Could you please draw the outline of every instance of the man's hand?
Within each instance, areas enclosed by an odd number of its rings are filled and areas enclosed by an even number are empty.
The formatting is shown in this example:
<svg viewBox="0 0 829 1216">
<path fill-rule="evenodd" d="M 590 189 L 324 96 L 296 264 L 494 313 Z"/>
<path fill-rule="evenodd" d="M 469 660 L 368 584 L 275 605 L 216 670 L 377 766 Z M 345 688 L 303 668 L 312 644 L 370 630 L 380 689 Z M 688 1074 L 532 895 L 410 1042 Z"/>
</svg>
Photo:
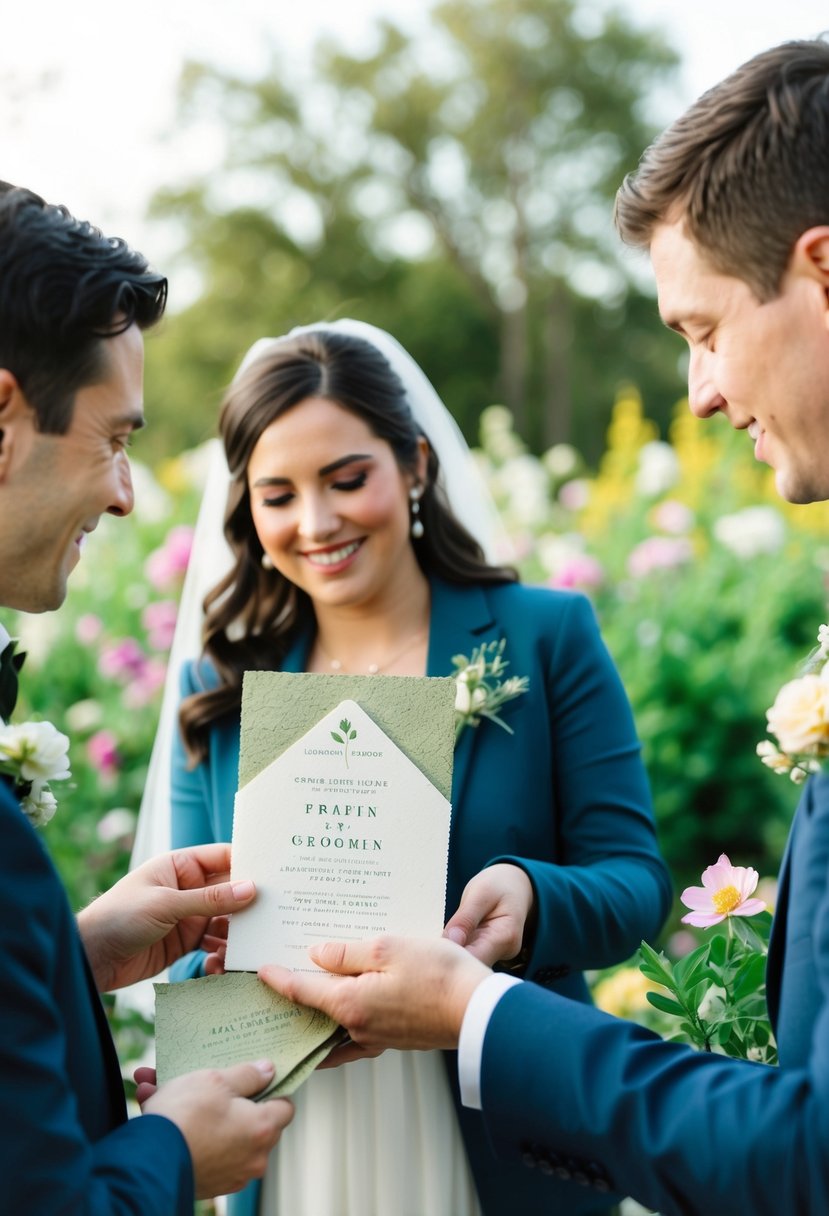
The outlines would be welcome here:
<svg viewBox="0 0 829 1216">
<path fill-rule="evenodd" d="M 308 951 L 313 961 L 334 975 L 293 972 L 273 964 L 259 969 L 259 977 L 268 985 L 295 1002 L 323 1010 L 344 1027 L 364 1054 L 376 1054 L 384 1048 L 414 1049 L 455 1048 L 465 1011 L 474 988 L 491 973 L 487 968 L 464 949 L 447 940 L 384 937 L 365 942 L 323 944 Z M 347 1057 L 339 1053 L 339 1062 Z"/>
<path fill-rule="evenodd" d="M 294 1115 L 293 1103 L 283 1098 L 257 1103 L 248 1100 L 271 1080 L 275 1069 L 269 1060 L 190 1073 L 156 1088 L 154 1070 L 145 1068 L 136 1069 L 137 1095 L 143 1113 L 165 1116 L 179 1127 L 187 1143 L 192 1158 L 197 1198 L 208 1198 L 237 1191 L 249 1181 L 264 1174 L 269 1153 Z"/>
<path fill-rule="evenodd" d="M 256 894 L 252 881 L 230 883 L 230 844 L 222 843 L 184 848 L 149 860 L 102 894 L 78 915 L 78 925 L 99 991 L 109 991 L 150 977 L 192 950 L 203 946 L 209 951 L 208 974 L 223 970 L 223 944 L 227 929 L 226 915 L 249 905 Z"/>
<path fill-rule="evenodd" d="M 524 869 L 508 863 L 499 863 L 485 869 L 473 877 L 465 887 L 458 909 L 445 926 L 444 936 L 465 947 L 469 952 L 489 966 L 515 958 L 521 950 L 527 924 L 534 912 L 534 893 L 532 884 Z"/>
</svg>

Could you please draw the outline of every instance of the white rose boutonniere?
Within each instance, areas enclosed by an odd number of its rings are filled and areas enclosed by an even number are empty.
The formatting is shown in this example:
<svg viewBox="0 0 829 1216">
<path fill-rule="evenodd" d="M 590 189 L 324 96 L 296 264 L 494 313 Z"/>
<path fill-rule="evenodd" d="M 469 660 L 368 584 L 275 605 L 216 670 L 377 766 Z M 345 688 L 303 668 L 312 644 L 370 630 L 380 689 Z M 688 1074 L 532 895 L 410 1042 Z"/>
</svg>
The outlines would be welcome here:
<svg viewBox="0 0 829 1216">
<path fill-rule="evenodd" d="M 477 727 L 483 717 L 489 719 L 512 735 L 512 729 L 498 716 L 497 711 L 502 705 L 526 692 L 529 686 L 528 677 L 517 677 L 501 678 L 509 664 L 503 657 L 506 639 L 495 642 L 489 642 L 473 650 L 471 656 L 455 655 L 452 660 L 456 675 L 455 730 L 456 743 L 465 726 Z"/>
<path fill-rule="evenodd" d="M 829 756 L 829 626 L 821 625 L 818 635 L 818 646 L 808 658 L 802 675 L 782 686 L 766 715 L 769 733 L 776 736 L 777 743 L 765 739 L 757 745 L 757 754 L 766 765 L 781 775 L 788 775 L 796 784 L 804 781 L 809 774 L 820 771 L 824 760 Z"/>
<path fill-rule="evenodd" d="M 21 808 L 35 826 L 41 826 L 49 821 L 55 813 L 57 802 L 50 788 L 49 782 L 68 779 L 71 775 L 68 756 L 69 739 L 48 722 L 28 722 L 17 725 L 4 725 L 0 719 L 0 773 L 13 777 L 15 792 L 21 801 Z"/>
</svg>

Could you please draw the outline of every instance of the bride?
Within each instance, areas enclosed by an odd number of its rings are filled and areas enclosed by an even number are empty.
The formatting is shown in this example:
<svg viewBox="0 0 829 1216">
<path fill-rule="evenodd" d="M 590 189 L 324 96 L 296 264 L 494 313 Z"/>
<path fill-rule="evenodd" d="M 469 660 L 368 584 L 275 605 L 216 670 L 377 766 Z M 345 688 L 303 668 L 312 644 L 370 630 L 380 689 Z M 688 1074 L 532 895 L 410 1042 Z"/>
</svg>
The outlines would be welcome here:
<svg viewBox="0 0 829 1216">
<path fill-rule="evenodd" d="M 503 538 L 496 513 L 456 425 L 417 365 L 389 334 L 361 322 L 339 321 L 304 327 L 252 347 L 226 396 L 219 425 L 224 451 L 205 492 L 171 665 L 175 679 L 181 667 L 179 728 L 163 721 L 142 808 L 137 853 L 230 837 L 237 778 L 242 673 L 247 669 L 413 676 L 451 674 L 453 656 L 490 641 L 504 641 L 510 675 L 528 676 L 530 689 L 503 709 L 511 734 L 489 721 L 462 733 L 456 748 L 447 901 L 455 935 L 482 959 L 583 1000 L 589 999 L 582 971 L 619 962 L 661 927 L 671 892 L 655 843 L 648 789 L 629 706 L 586 600 L 574 594 L 520 586 L 513 571 L 493 562 Z M 391 1053 L 316 1072 L 296 1095 L 296 1118 L 272 1155 L 265 1181 L 229 1201 L 235 1216 L 448 1216 L 596 1212 L 596 1198 L 493 1155 L 478 1114 L 459 1106 L 453 1053 Z M 173 969 L 174 980 L 204 974 L 204 955 L 191 955 Z M 213 585 L 201 620 L 201 592 L 207 581 Z M 165 715 L 172 718 L 176 693 L 165 695 Z M 172 748 L 170 789 L 163 751 Z"/>
</svg>

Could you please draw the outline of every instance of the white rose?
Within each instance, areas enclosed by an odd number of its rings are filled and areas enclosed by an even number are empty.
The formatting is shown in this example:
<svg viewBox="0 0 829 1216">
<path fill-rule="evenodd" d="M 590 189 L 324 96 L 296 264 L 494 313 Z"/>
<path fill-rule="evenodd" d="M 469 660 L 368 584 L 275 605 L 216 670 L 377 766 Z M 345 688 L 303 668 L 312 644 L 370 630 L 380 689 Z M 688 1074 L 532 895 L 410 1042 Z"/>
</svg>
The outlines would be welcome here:
<svg viewBox="0 0 829 1216">
<path fill-rule="evenodd" d="M 829 744 L 829 681 L 817 675 L 811 674 L 789 682 L 781 688 L 773 705 L 767 712 L 767 721 L 770 732 L 776 736 L 783 751 L 792 754 L 816 754 L 820 748 Z"/>
<path fill-rule="evenodd" d="M 471 695 L 468 683 L 460 675 L 456 682 L 455 711 L 463 715 L 467 715 L 470 711 L 471 707 Z"/>
<path fill-rule="evenodd" d="M 67 779 L 70 775 L 68 756 L 69 739 L 48 722 L 28 722 L 19 725 L 5 726 L 0 733 L 0 758 L 18 764 L 21 778 L 26 781 L 46 781 Z"/>
<path fill-rule="evenodd" d="M 45 782 L 35 781 L 29 794 L 21 800 L 21 809 L 27 816 L 35 827 L 41 827 L 50 821 L 54 815 L 57 808 L 57 801 Z"/>
</svg>

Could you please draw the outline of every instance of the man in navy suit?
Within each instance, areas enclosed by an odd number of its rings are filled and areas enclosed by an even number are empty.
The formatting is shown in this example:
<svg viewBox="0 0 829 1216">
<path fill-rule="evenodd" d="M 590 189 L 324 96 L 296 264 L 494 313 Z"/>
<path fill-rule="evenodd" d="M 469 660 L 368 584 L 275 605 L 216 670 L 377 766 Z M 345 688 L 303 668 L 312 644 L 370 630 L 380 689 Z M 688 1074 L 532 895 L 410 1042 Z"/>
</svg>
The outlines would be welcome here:
<svg viewBox="0 0 829 1216">
<path fill-rule="evenodd" d="M 261 973 L 281 992 L 331 1012 L 364 1049 L 458 1047 L 460 1079 L 465 1104 L 479 1109 L 498 1151 L 550 1176 L 552 1212 L 557 1188 L 579 1185 L 605 1194 L 630 1195 L 667 1216 L 749 1213 L 753 1216 L 824 1216 L 829 1210 L 829 774 L 811 777 L 796 813 L 783 865 L 768 966 L 768 997 L 779 1048 L 780 1068 L 693 1051 L 532 984 L 490 973 L 457 944 L 393 940 L 320 947 L 314 959 L 342 977 L 338 981 L 267 968 Z M 662 319 L 690 345 L 689 406 L 701 419 L 721 414 L 753 441 L 755 456 L 773 467 L 779 494 L 792 503 L 829 499 L 829 43 L 821 40 L 784 44 L 753 59 L 702 98 L 652 146 L 617 195 L 617 225 L 626 242 L 651 251 Z M 463 907 L 446 933 L 464 939 Z"/>
<path fill-rule="evenodd" d="M 138 1095 L 144 1114 L 128 1122 L 119 1067 L 98 993 L 150 976 L 218 931 L 213 919 L 248 904 L 254 895 L 252 883 L 229 883 L 229 845 L 182 850 L 147 863 L 97 899 L 75 919 L 48 855 L 4 777 L 0 782 L 0 817 L 3 845 L 0 861 L 0 1209 L 29 1216 L 134 1213 L 151 1216 L 191 1215 L 194 1197 L 225 1193 L 264 1173 L 268 1152 L 293 1113 L 289 1102 L 255 1104 L 250 1099 L 274 1074 L 269 1061 L 190 1075 L 158 1088 L 151 1070 L 141 1070 Z M 29 612 L 56 609 L 64 599 L 68 576 L 81 559 L 82 544 L 104 513 L 127 516 L 134 503 L 126 445 L 142 422 L 143 330 L 162 316 L 167 284 L 140 255 L 29 192 L 0 184 L 0 605 Z"/>
</svg>

